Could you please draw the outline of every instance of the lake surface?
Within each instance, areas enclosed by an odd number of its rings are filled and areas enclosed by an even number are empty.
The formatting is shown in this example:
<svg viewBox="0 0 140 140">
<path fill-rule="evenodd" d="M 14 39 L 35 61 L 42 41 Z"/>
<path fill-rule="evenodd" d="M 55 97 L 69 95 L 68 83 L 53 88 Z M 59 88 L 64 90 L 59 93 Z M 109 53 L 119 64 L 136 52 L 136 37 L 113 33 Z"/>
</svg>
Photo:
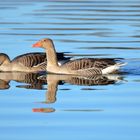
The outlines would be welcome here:
<svg viewBox="0 0 140 140">
<path fill-rule="evenodd" d="M 65 52 L 65 54 L 75 58 L 84 57 L 96 57 L 119 58 L 124 58 L 123 62 L 127 62 L 127 65 L 123 67 L 121 75 L 111 75 L 108 77 L 100 76 L 102 77 L 95 76 L 90 79 L 85 79 L 78 77 L 61 76 L 53 75 L 48 75 L 39 79 L 40 74 L 16 73 L 0 73 L 0 140 L 40 140 L 44 139 L 51 140 L 64 140 L 68 139 L 93 140 L 113 140 L 140 140 L 140 50 L 140 0 L 47 0 L 4 0 L 0 0 L 0 52 L 8 54 L 11 59 L 21 54 L 29 52 L 42 52 L 42 49 L 36 49 L 32 48 L 32 44 L 38 40 L 46 37 L 53 39 L 57 52 Z"/>
</svg>

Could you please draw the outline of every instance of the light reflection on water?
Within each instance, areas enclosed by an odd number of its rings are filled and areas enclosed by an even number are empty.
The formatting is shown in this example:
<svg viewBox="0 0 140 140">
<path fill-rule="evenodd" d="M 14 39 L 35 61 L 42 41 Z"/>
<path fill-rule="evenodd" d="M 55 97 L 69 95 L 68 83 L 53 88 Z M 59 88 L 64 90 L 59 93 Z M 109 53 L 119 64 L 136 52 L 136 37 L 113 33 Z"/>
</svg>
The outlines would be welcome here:
<svg viewBox="0 0 140 140">
<path fill-rule="evenodd" d="M 37 79 L 41 74 L 15 73 L 0 73 L 0 139 L 27 139 L 42 139 L 46 138 L 50 140 L 59 139 L 98 139 L 123 139 L 131 139 L 138 140 L 140 136 L 139 132 L 140 126 L 139 122 L 140 120 L 140 102 L 139 98 L 140 66 L 140 44 L 139 40 L 140 34 L 140 27 L 139 23 L 140 19 L 140 2 L 137 0 L 99 0 L 52 0 L 35 0 L 18 0 L 20 1 L 10 0 L 4 1 L 0 0 L 0 31 L 0 52 L 8 54 L 11 59 L 19 55 L 28 52 L 44 51 L 40 49 L 35 50 L 31 47 L 34 42 L 44 37 L 48 37 L 54 40 L 57 52 L 66 52 L 66 55 L 76 57 L 104 57 L 123 58 L 122 61 L 129 63 L 122 69 L 122 73 L 117 80 L 103 80 L 103 77 L 98 79 L 98 83 L 101 79 L 109 84 L 96 84 L 94 79 L 84 79 L 61 76 L 62 77 L 52 76 L 48 75 L 45 80 Z"/>
</svg>

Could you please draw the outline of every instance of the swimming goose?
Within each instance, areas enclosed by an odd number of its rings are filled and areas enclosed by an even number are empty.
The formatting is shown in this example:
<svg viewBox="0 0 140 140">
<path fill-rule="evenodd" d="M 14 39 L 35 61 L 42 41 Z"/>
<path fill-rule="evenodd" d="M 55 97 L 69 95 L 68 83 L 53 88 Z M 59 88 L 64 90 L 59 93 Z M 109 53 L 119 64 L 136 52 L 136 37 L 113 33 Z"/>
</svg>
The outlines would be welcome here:
<svg viewBox="0 0 140 140">
<path fill-rule="evenodd" d="M 57 60 L 55 48 L 52 40 L 47 38 L 45 39 L 43 39 L 34 44 L 33 47 L 40 47 L 46 49 L 47 59 L 47 67 L 46 67 L 48 72 L 52 73 L 61 74 L 66 74 L 79 75 L 88 76 L 98 74 L 107 74 L 116 72 L 121 66 L 126 65 L 123 63 L 118 63 L 114 60 L 116 59 L 104 58 L 106 59 L 100 58 L 96 58 L 98 59 L 92 58 L 85 58 L 77 59 L 69 61 L 64 64 L 60 66 L 58 65 Z"/>
<path fill-rule="evenodd" d="M 35 53 L 29 53 L 21 55 L 18 56 L 11 61 L 8 55 L 3 53 L 0 53 L 0 71 L 12 71 L 27 72 L 31 72 L 46 71 L 46 63 L 47 65 L 46 60 L 47 62 L 46 57 L 46 53 L 39 53 L 33 52 Z M 63 53 L 57 53 L 57 58 L 59 61 L 59 63 L 63 63 L 63 61 L 67 61 L 71 58 L 66 58 Z"/>
</svg>

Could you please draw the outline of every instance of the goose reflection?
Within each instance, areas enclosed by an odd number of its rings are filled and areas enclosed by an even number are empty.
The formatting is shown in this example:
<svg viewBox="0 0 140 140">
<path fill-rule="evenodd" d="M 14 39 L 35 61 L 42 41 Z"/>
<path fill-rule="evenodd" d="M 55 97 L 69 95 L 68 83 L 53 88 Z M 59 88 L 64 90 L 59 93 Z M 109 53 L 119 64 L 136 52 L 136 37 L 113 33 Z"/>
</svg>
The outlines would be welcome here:
<svg viewBox="0 0 140 140">
<path fill-rule="evenodd" d="M 20 85 L 15 86 L 19 88 L 34 89 L 44 89 L 43 86 L 47 84 L 46 97 L 45 101 L 41 103 L 43 103 L 50 104 L 56 102 L 56 96 L 58 88 L 58 85 L 68 83 L 71 85 L 79 85 L 88 87 L 100 85 L 107 85 L 114 84 L 123 79 L 121 76 L 115 75 L 96 75 L 88 77 L 78 76 L 66 75 L 62 75 L 48 74 L 44 76 L 40 76 L 42 75 L 38 73 L 30 73 L 12 72 L 0 72 L 0 89 L 8 89 L 10 86 L 10 81 L 15 81 L 19 84 L 20 83 L 22 84 Z M 33 112 L 37 112 L 50 113 L 55 111 L 55 109 L 53 108 L 33 108 L 32 110 Z"/>
<path fill-rule="evenodd" d="M 72 85 L 90 86 L 103 85 L 105 85 L 114 84 L 123 79 L 121 76 L 115 75 L 95 75 L 91 77 L 84 77 L 67 75 L 63 75 L 47 74 L 49 75 L 39 77 L 38 79 L 45 81 L 47 81 L 48 87 L 48 89 L 46 93 L 46 99 L 45 103 L 54 103 L 56 100 L 56 95 L 59 83 L 61 82 L 64 83 L 68 83 Z"/>
<path fill-rule="evenodd" d="M 68 83 L 72 85 L 77 85 L 86 86 L 90 87 L 88 86 L 104 85 L 115 84 L 117 82 L 122 80 L 123 78 L 121 76 L 113 75 L 96 75 L 89 77 L 83 77 L 67 75 L 60 75 L 52 74 L 48 74 L 45 76 L 40 76 L 38 79 L 45 81 L 47 81 L 48 89 L 46 92 L 46 100 L 43 102 L 41 103 L 46 103 L 48 104 L 56 102 L 56 96 L 58 88 L 58 85 L 61 83 Z M 53 108 L 33 108 L 32 110 L 33 112 L 44 113 L 51 113 L 55 111 L 55 109 Z M 93 109 L 95 110 L 86 110 L 89 111 L 103 111 L 101 110 Z M 83 110 L 78 110 L 81 111 Z M 68 111 L 70 111 L 69 109 Z"/>
<path fill-rule="evenodd" d="M 53 108 L 34 108 L 33 107 L 32 112 L 36 112 L 47 113 L 51 113 L 55 111 L 55 109 Z"/>
<path fill-rule="evenodd" d="M 0 89 L 6 89 L 10 88 L 10 81 L 15 81 L 19 83 L 21 83 L 21 85 L 20 85 L 15 86 L 19 88 L 34 89 L 43 89 L 43 85 L 46 84 L 46 81 L 43 81 L 37 78 L 41 75 L 38 73 L 30 73 L 14 72 L 0 72 Z"/>
<path fill-rule="evenodd" d="M 0 79 L 0 90 L 7 89 L 9 89 L 10 85 L 9 86 L 9 81 Z"/>
</svg>

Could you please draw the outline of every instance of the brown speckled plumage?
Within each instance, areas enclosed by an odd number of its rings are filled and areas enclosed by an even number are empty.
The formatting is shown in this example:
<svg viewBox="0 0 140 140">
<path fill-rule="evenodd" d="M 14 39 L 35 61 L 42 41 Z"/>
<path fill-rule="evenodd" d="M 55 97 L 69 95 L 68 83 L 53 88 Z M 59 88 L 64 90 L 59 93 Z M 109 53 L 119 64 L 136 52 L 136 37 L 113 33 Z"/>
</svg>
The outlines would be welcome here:
<svg viewBox="0 0 140 140">
<path fill-rule="evenodd" d="M 70 61 L 60 66 L 56 65 L 58 64 L 57 61 L 55 48 L 52 40 L 45 38 L 47 39 L 43 39 L 34 44 L 33 47 L 41 47 L 46 49 L 47 59 L 47 71 L 50 73 L 64 74 L 79 75 L 88 76 L 98 74 L 104 74 L 113 73 L 121 67 L 119 66 L 121 66 L 125 65 L 123 63 L 119 63 L 115 62 L 115 59 L 106 58 L 104 59 L 84 58 L 73 60 Z"/>
<path fill-rule="evenodd" d="M 77 70 L 84 69 L 93 68 L 91 67 L 99 68 L 103 69 L 109 66 L 110 65 L 114 65 L 115 63 L 114 59 L 101 59 L 87 58 L 82 58 L 80 59 L 72 60 L 68 62 L 65 64 L 63 65 L 66 67 L 70 67 L 72 71 L 73 70 Z"/>
<path fill-rule="evenodd" d="M 27 53 L 22 55 L 20 55 L 16 57 L 11 61 L 10 60 L 9 56 L 3 53 L 0 53 L 0 71 L 10 71 L 31 72 L 46 71 L 47 61 L 46 57 L 46 53 L 42 53 L 35 52 L 31 53 Z M 65 61 L 70 59 L 70 57 L 66 58 L 65 58 L 63 53 L 57 53 L 57 57 L 59 61 Z"/>
<path fill-rule="evenodd" d="M 27 67 L 32 67 L 37 65 L 45 61 L 46 61 L 46 54 L 44 53 L 29 53 L 21 55 L 20 55 L 12 60 L 12 63 L 20 63 Z"/>
</svg>

